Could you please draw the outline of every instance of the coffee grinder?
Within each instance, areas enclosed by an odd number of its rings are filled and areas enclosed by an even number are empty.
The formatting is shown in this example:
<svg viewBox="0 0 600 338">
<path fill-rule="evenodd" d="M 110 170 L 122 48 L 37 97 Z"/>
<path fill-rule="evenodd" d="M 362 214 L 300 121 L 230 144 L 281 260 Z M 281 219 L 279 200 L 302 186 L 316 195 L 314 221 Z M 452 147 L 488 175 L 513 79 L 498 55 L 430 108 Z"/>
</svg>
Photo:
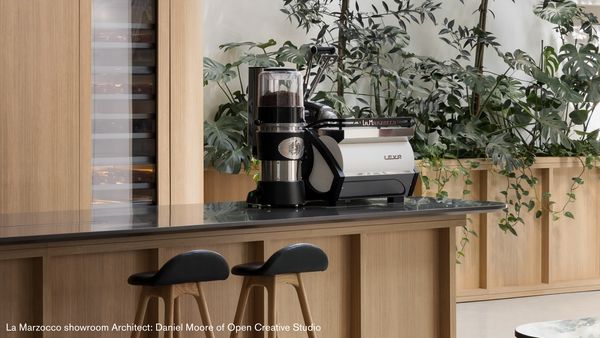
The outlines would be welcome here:
<svg viewBox="0 0 600 338">
<path fill-rule="evenodd" d="M 305 201 L 305 189 L 302 174 L 302 159 L 304 155 L 304 131 L 305 127 L 304 114 L 303 83 L 301 73 L 292 68 L 258 68 L 252 67 L 250 71 L 249 86 L 249 129 L 248 133 L 254 155 L 261 163 L 260 180 L 257 185 L 257 189 L 248 194 L 247 202 L 253 206 L 274 206 L 293 207 L 303 205 Z"/>
</svg>

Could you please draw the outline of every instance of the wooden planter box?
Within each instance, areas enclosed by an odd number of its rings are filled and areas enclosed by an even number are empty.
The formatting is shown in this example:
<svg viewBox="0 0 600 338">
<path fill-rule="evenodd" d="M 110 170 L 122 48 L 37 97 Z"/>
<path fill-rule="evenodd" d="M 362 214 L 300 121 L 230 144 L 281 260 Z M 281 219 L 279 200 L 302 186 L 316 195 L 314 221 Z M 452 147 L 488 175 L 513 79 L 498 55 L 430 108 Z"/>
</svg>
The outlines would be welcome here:
<svg viewBox="0 0 600 338">
<path fill-rule="evenodd" d="M 457 267 L 457 301 L 467 301 L 504 298 L 589 290 L 600 290 L 600 196 L 600 168 L 585 171 L 583 178 L 585 183 L 575 191 L 577 200 L 566 208 L 574 213 L 575 220 L 563 216 L 556 222 L 548 212 L 536 220 L 534 213 L 524 210 L 522 214 L 526 224 L 517 226 L 518 236 L 503 232 L 498 226 L 499 214 L 470 215 L 471 227 L 478 233 L 477 237 L 472 236 L 464 251 L 465 255 Z M 539 158 L 533 168 L 533 174 L 538 177 L 537 193 L 540 197 L 545 192 L 550 192 L 557 206 L 564 204 L 573 177 L 577 176 L 581 170 L 581 164 L 577 158 Z M 248 191 L 253 190 L 255 185 L 249 174 L 227 175 L 209 169 L 205 173 L 205 202 L 244 200 Z M 481 166 L 471 172 L 470 199 L 504 201 L 500 191 L 506 190 L 506 178 L 494 172 L 491 163 L 481 161 Z M 450 181 L 445 188 L 452 198 L 461 198 L 464 187 L 464 178 L 459 176 Z M 416 195 L 435 195 L 435 191 L 427 191 L 421 184 L 417 188 Z M 446 165 L 458 167 L 457 161 L 448 161 Z M 458 242 L 463 236 L 460 227 L 456 237 Z M 428 169 L 423 169 L 425 175 Z"/>
<path fill-rule="evenodd" d="M 257 184 L 252 180 L 252 171 L 250 174 L 242 173 L 233 175 L 231 174 L 225 174 L 212 169 L 208 169 L 204 171 L 204 202 L 207 203 L 215 202 L 238 201 L 245 200 L 249 191 L 254 190 Z"/>
<path fill-rule="evenodd" d="M 472 228 L 478 233 L 478 237 L 472 236 L 464 251 L 465 255 L 457 267 L 457 291 L 458 301 L 481 300 L 600 289 L 600 169 L 586 170 L 583 178 L 586 182 L 575 191 L 577 199 L 566 208 L 575 214 L 575 219 L 564 217 L 554 221 L 550 212 L 544 212 L 541 218 L 535 218 L 535 211 L 529 213 L 525 210 L 521 213 L 526 223 L 516 227 L 518 237 L 503 231 L 497 226 L 501 213 L 477 215 L 470 215 Z M 572 177 L 577 177 L 583 168 L 578 158 L 538 158 L 532 172 L 539 180 L 536 189 L 539 197 L 548 192 L 557 206 L 562 206 L 567 199 L 566 195 L 572 183 Z M 471 172 L 472 181 L 470 199 L 504 201 L 500 191 L 506 190 L 506 178 L 496 173 L 490 162 L 482 162 L 481 166 Z M 459 176 L 448 183 L 445 190 L 449 192 L 450 197 L 461 198 L 464 187 L 464 178 Z M 422 185 L 416 194 L 435 195 L 435 191 L 426 191 Z M 457 229 L 457 243 L 462 237 L 462 229 Z M 448 161 L 446 165 L 458 167 L 457 161 Z M 423 169 L 425 175 L 428 169 Z"/>
</svg>

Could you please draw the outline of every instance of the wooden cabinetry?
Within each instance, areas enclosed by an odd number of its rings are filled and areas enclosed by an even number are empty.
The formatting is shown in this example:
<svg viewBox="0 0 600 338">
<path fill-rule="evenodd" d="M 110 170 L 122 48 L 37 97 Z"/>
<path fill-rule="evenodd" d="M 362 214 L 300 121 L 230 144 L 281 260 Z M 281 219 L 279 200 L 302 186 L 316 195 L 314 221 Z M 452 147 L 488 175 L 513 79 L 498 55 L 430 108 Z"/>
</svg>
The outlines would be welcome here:
<svg viewBox="0 0 600 338">
<path fill-rule="evenodd" d="M 1 0 L 0 5 L 0 112 L 0 212 L 39 211 L 78 208 L 80 187 L 77 178 L 79 174 L 79 107 L 80 103 L 79 40 L 79 3 L 69 0 L 43 1 Z"/>
<path fill-rule="evenodd" d="M 92 186 L 93 130 L 99 126 L 92 119 L 94 109 L 99 103 L 92 104 L 95 87 L 93 68 L 94 53 L 92 48 L 94 39 L 93 0 L 1 0 L 0 5 L 0 124 L 0 213 L 60 210 L 88 208 L 92 205 Z M 156 123 L 153 132 L 156 139 L 155 203 L 162 204 L 202 202 L 203 188 L 202 69 L 201 0 L 156 0 L 156 53 L 155 57 Z M 115 3 L 133 4 L 130 0 L 110 0 Z"/>
</svg>

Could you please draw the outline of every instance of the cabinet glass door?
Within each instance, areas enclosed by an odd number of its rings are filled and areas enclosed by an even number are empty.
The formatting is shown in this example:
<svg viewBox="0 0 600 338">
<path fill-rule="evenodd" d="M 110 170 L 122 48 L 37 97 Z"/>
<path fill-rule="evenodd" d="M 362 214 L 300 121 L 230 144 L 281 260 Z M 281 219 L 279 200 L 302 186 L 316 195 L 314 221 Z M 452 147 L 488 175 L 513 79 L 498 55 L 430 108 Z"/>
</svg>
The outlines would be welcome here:
<svg viewBox="0 0 600 338">
<path fill-rule="evenodd" d="M 147 205 L 156 203 L 156 156 L 157 150 L 156 139 L 157 129 L 156 122 L 157 104 L 156 100 L 157 76 L 157 7 L 156 0 L 93 0 L 92 19 L 92 119 L 93 123 L 92 136 L 93 147 L 92 164 L 92 201 L 94 209 L 112 206 Z"/>
</svg>

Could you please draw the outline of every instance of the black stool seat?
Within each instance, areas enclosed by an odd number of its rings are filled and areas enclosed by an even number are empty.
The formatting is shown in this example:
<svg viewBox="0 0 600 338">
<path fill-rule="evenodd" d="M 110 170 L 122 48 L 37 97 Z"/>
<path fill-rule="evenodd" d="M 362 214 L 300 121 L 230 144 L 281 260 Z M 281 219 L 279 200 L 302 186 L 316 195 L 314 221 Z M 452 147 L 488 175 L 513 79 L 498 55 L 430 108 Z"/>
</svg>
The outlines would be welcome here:
<svg viewBox="0 0 600 338">
<path fill-rule="evenodd" d="M 206 281 L 224 280 L 228 278 L 229 274 L 229 267 L 224 257 L 214 251 L 202 250 L 195 250 L 175 256 L 165 263 L 158 271 L 137 273 L 132 275 L 128 279 L 128 283 L 132 285 L 153 286 L 160 286 L 184 283 L 194 283 Z"/>
<path fill-rule="evenodd" d="M 235 275 L 248 276 L 273 276 L 282 274 L 299 273 L 319 271 L 325 271 L 328 266 L 328 257 L 319 247 L 306 243 L 298 243 L 281 249 L 275 253 L 265 262 L 240 264 L 233 267 L 232 272 Z"/>
</svg>

